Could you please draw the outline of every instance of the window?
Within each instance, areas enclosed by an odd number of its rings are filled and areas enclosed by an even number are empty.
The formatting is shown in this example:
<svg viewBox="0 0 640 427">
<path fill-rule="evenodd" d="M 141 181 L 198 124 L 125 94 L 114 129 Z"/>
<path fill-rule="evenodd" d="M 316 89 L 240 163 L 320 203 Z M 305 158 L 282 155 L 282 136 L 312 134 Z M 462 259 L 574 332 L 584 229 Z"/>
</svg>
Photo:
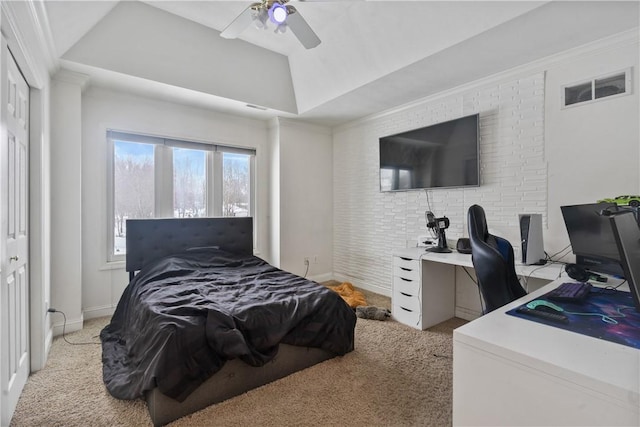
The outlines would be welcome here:
<svg viewBox="0 0 640 427">
<path fill-rule="evenodd" d="M 206 194 L 206 151 L 190 149 L 173 148 L 173 217 L 202 217 L 207 215 Z"/>
<path fill-rule="evenodd" d="M 114 190 L 113 216 L 114 226 L 114 240 L 113 253 L 118 254 L 124 254 L 126 233 L 125 224 L 127 218 L 154 218 L 154 149 L 153 145 L 121 141 L 117 141 L 114 147 L 114 170 L 113 174 Z"/>
<path fill-rule="evenodd" d="M 593 101 L 616 95 L 623 95 L 631 93 L 631 69 L 592 79 L 588 81 L 562 87 L 562 102 L 563 108 L 577 104 Z"/>
<path fill-rule="evenodd" d="M 223 197 L 223 216 L 250 216 L 250 202 L 251 198 L 250 177 L 250 164 L 251 158 L 248 154 L 230 153 L 223 153 L 223 187 L 222 191 Z"/>
<path fill-rule="evenodd" d="M 109 239 L 108 261 L 122 261 L 126 252 L 126 219 L 143 218 L 225 216 L 254 216 L 254 180 L 255 150 L 195 142 L 184 141 L 113 131 L 107 131 L 107 138 L 111 152 L 109 168 Z"/>
</svg>

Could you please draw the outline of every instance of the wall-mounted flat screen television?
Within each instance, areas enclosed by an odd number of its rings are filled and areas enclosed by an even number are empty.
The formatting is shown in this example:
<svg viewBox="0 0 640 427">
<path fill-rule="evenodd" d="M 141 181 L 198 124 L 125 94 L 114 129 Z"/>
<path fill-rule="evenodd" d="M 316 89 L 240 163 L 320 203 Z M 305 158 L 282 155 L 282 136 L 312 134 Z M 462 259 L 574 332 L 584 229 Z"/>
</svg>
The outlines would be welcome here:
<svg viewBox="0 0 640 427">
<path fill-rule="evenodd" d="M 479 114 L 468 116 L 392 135 L 379 138 L 380 170 L 380 191 L 400 191 L 418 189 L 445 188 L 471 186 L 479 186 Z"/>
</svg>

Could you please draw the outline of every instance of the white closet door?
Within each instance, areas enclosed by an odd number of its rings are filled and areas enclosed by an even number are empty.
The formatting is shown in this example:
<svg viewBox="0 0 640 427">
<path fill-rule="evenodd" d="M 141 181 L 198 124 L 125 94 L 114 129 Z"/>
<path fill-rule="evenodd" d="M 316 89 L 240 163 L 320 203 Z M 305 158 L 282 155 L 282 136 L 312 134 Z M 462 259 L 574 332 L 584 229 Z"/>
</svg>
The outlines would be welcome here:
<svg viewBox="0 0 640 427">
<path fill-rule="evenodd" d="M 0 385 L 2 395 L 0 409 L 0 425 L 8 425 L 12 416 L 30 371 L 29 342 L 29 333 L 28 220 L 28 171 L 29 88 L 6 44 L 2 43 L 0 64 L 2 85 L 0 89 L 2 130 L 0 137 L 0 196 L 1 200 L 0 221 L 0 364 Z"/>
</svg>

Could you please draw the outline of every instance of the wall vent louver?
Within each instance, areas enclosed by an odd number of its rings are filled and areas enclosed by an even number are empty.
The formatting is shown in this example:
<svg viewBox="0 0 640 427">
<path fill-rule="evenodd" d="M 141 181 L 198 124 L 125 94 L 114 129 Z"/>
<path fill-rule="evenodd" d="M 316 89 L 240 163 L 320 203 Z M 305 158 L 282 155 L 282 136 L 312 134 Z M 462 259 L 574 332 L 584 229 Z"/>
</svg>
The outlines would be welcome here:
<svg viewBox="0 0 640 427">
<path fill-rule="evenodd" d="M 610 97 L 627 95 L 631 93 L 631 68 L 628 69 L 590 79 L 590 80 L 562 86 L 562 108 L 573 106 L 579 104 L 588 103 Z"/>
</svg>

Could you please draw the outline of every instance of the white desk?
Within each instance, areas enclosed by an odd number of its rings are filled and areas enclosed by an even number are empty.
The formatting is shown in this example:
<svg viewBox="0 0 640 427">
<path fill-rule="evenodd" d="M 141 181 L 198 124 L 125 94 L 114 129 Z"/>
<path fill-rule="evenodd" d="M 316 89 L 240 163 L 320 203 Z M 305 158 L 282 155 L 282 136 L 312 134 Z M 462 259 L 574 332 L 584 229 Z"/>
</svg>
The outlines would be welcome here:
<svg viewBox="0 0 640 427">
<path fill-rule="evenodd" d="M 549 291 L 564 280 L 558 280 L 518 300 L 454 330 L 453 339 L 453 425 L 506 425 L 510 426 L 525 425 L 597 425 L 606 426 L 619 425 L 640 426 L 640 350 L 508 315 L 505 312 Z"/>
<path fill-rule="evenodd" d="M 422 330 L 426 329 L 455 316 L 455 307 L 456 265 L 473 269 L 471 254 L 462 254 L 455 251 L 451 253 L 442 253 L 428 252 L 423 248 L 406 248 L 393 251 L 394 258 L 392 292 L 392 315 L 397 321 Z M 563 266 L 559 264 L 552 264 L 541 266 L 516 264 L 516 273 L 521 276 L 537 278 L 552 281 L 559 277 Z"/>
<path fill-rule="evenodd" d="M 422 247 L 417 247 L 413 248 L 396 249 L 393 253 L 394 256 L 406 257 L 412 259 L 422 259 L 420 260 L 473 268 L 473 266 L 470 254 L 463 254 L 454 250 L 450 253 L 444 253 L 428 252 Z M 548 264 L 543 266 L 537 265 L 526 265 L 516 262 L 515 265 L 516 273 L 520 276 L 532 277 L 550 280 L 551 281 L 557 279 L 564 265 L 560 264 Z"/>
</svg>

